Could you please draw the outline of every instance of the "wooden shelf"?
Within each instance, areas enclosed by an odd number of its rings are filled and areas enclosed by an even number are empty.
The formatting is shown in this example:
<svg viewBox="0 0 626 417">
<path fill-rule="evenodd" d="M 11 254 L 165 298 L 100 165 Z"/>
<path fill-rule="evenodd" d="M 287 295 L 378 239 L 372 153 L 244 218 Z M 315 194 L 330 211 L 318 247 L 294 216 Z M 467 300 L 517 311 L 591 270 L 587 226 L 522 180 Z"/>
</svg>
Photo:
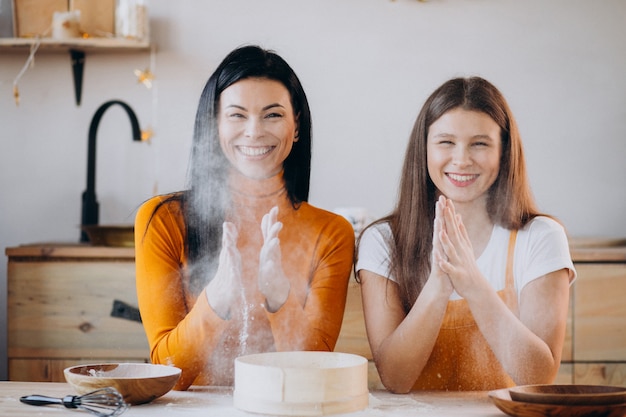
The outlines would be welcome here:
<svg viewBox="0 0 626 417">
<path fill-rule="evenodd" d="M 86 53 L 113 53 L 149 51 L 151 46 L 149 41 L 142 41 L 130 39 L 118 38 L 74 38 L 61 40 L 50 38 L 0 38 L 0 54 L 13 53 L 24 53 L 28 54 L 31 48 L 39 42 L 37 53 L 44 52 L 56 52 L 69 53 L 71 61 L 74 83 L 76 102 L 77 106 L 80 105 L 82 90 L 83 69 L 86 58 Z"/>
<path fill-rule="evenodd" d="M 72 50 L 79 50 L 89 52 L 122 52 L 126 51 L 130 52 L 145 51 L 150 50 L 150 45 L 149 41 L 141 41 L 129 39 L 117 38 L 86 38 L 64 39 L 42 38 L 38 51 L 65 52 Z M 38 40 L 34 38 L 0 38 L 0 50 L 2 53 L 12 51 L 28 51 Z"/>
</svg>

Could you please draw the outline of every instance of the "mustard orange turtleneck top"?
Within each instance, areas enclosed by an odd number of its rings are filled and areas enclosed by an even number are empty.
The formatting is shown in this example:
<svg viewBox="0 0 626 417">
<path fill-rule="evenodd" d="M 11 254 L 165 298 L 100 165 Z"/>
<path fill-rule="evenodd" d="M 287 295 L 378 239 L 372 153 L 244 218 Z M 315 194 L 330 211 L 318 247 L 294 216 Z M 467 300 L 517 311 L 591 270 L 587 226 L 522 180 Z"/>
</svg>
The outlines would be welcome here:
<svg viewBox="0 0 626 417">
<path fill-rule="evenodd" d="M 188 267 L 184 248 L 185 228 L 179 201 L 169 202 L 156 209 L 168 196 L 156 196 L 143 204 L 136 217 L 135 228 L 136 285 L 141 316 L 150 347 L 151 362 L 177 366 L 183 370 L 176 389 L 186 389 L 191 385 L 232 385 L 234 360 L 239 355 L 269 351 L 314 350 L 333 351 L 340 330 L 346 301 L 348 281 L 353 263 L 354 231 L 349 222 L 340 216 L 304 203 L 295 210 L 287 196 L 283 178 L 281 174 L 266 180 L 252 180 L 235 175 L 229 183 L 233 209 L 226 217 L 238 227 L 238 247 L 241 252 L 245 301 L 228 320 L 221 319 L 210 307 L 204 290 L 199 294 L 191 294 L 186 271 Z M 283 269 L 291 284 L 288 299 L 277 312 L 269 312 L 263 307 L 264 298 L 256 286 L 260 249 L 263 243 L 260 220 L 273 206 L 279 206 L 278 220 L 284 224 L 279 236 Z"/>
</svg>

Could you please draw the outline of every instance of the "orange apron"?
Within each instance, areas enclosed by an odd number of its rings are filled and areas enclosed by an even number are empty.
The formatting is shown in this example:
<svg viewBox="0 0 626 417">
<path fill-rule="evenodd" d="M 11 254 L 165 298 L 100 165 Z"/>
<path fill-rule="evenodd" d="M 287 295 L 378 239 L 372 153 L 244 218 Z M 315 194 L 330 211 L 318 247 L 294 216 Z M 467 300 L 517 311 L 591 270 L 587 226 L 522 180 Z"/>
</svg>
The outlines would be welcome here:
<svg viewBox="0 0 626 417">
<path fill-rule="evenodd" d="M 502 367 L 480 331 L 465 299 L 449 300 L 439 334 L 430 357 L 424 369 L 412 389 L 417 390 L 443 390 L 454 391 L 491 390 L 514 386 L 515 384 Z M 506 281 L 505 288 L 498 291 L 498 295 L 513 312 L 518 316 L 517 296 L 514 283 L 513 270 L 513 258 L 517 231 L 512 231 L 509 240 L 506 269 Z"/>
</svg>

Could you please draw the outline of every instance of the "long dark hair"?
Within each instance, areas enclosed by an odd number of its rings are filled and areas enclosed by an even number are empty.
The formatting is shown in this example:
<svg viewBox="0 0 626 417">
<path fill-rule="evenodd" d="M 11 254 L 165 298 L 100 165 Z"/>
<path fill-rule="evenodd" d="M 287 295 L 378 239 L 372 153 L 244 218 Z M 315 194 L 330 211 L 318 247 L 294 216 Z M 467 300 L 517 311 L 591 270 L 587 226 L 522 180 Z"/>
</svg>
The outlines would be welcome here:
<svg viewBox="0 0 626 417">
<path fill-rule="evenodd" d="M 229 164 L 220 148 L 217 119 L 220 95 L 226 88 L 243 79 L 256 78 L 270 79 L 282 83 L 289 92 L 295 116 L 298 122 L 298 139 L 283 164 L 283 174 L 288 197 L 294 207 L 308 200 L 310 177 L 311 153 L 311 116 L 307 98 L 299 79 L 286 61 L 274 52 L 255 46 L 242 46 L 228 54 L 209 78 L 201 94 L 196 114 L 189 170 L 189 183 L 187 191 L 172 196 L 170 200 L 181 200 L 186 230 L 186 253 L 190 270 L 190 287 L 193 292 L 199 292 L 214 274 L 221 245 L 222 227 L 229 200 L 225 186 Z"/>
<path fill-rule="evenodd" d="M 487 209 L 492 222 L 508 229 L 520 229 L 538 214 L 527 177 L 523 148 L 516 122 L 506 100 L 496 87 L 480 77 L 450 79 L 432 93 L 423 106 L 413 127 L 404 160 L 397 204 L 393 212 L 376 223 L 388 221 L 392 230 L 391 251 L 391 270 L 399 285 L 405 311 L 409 311 L 429 276 L 436 192 L 435 186 L 428 174 L 426 145 L 429 127 L 446 112 L 456 108 L 482 112 L 488 115 L 499 125 L 501 132 L 502 151 L 498 176 L 489 191 Z"/>
</svg>

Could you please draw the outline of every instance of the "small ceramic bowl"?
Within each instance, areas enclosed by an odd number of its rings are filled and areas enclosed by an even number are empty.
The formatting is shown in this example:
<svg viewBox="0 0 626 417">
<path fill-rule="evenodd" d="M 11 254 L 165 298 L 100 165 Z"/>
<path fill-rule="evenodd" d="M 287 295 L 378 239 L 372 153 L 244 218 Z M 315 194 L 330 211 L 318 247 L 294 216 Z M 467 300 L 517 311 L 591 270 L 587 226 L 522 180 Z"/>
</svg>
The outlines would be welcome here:
<svg viewBox="0 0 626 417">
<path fill-rule="evenodd" d="M 113 387 L 123 395 L 125 402 L 132 405 L 147 403 L 165 394 L 171 390 L 180 378 L 181 369 L 171 366 L 140 363 L 105 363 L 101 364 L 78 365 L 64 369 L 64 375 L 67 382 L 81 395 L 85 394 L 100 388 Z"/>
</svg>

